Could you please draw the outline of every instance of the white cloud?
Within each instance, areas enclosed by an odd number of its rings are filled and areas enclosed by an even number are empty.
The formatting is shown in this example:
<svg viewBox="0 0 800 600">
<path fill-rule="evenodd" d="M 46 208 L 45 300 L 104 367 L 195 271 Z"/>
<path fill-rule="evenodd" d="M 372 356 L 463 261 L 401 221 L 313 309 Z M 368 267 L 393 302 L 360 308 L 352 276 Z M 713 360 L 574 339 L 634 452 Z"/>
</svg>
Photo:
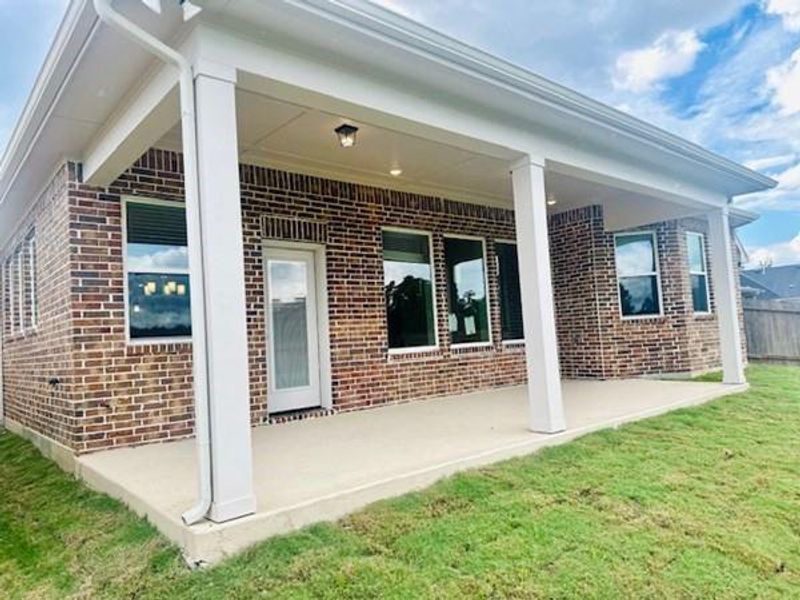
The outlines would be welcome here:
<svg viewBox="0 0 800 600">
<path fill-rule="evenodd" d="M 797 49 L 787 61 L 768 70 L 766 75 L 767 85 L 773 94 L 772 103 L 778 108 L 780 115 L 791 115 L 800 111 L 800 49 Z"/>
<path fill-rule="evenodd" d="M 798 158 L 796 154 L 791 153 L 789 154 L 783 154 L 775 156 L 769 156 L 745 161 L 744 165 L 748 168 L 759 171 L 763 171 L 786 165 L 787 164 L 795 162 Z"/>
<path fill-rule="evenodd" d="M 766 0 L 763 5 L 765 13 L 773 15 L 780 16 L 784 27 L 787 31 L 796 32 L 800 31 L 800 0 Z"/>
<path fill-rule="evenodd" d="M 704 0 L 697 2 L 643 2 L 639 0 L 621 0 L 588 2 L 584 0 L 560 0 L 556 2 L 532 2 L 528 0 L 406 0 L 372 0 L 408 15 L 431 27 L 524 66 L 535 72 L 597 98 L 616 104 L 618 99 L 611 97 L 610 82 L 615 62 L 623 51 L 647 47 L 667 31 L 703 31 L 729 21 L 745 6 L 754 0 Z"/>
<path fill-rule="evenodd" d="M 755 267 L 765 264 L 770 264 L 776 266 L 790 264 L 800 264 L 800 231 L 796 236 L 790 240 L 756 248 L 748 251 L 748 266 Z"/>
<path fill-rule="evenodd" d="M 154 268 L 163 269 L 185 269 L 188 263 L 187 247 L 168 247 L 158 250 L 154 250 L 149 246 L 130 253 L 128 257 L 128 267 L 131 271 L 138 272 L 151 272 Z"/>
<path fill-rule="evenodd" d="M 695 31 L 688 30 L 684 31 L 671 31 L 661 34 L 652 45 L 623 53 L 616 61 L 613 83 L 618 88 L 638 93 L 650 91 L 654 85 L 663 80 L 684 74 L 692 69 L 697 56 L 705 46 L 699 39 Z"/>
</svg>

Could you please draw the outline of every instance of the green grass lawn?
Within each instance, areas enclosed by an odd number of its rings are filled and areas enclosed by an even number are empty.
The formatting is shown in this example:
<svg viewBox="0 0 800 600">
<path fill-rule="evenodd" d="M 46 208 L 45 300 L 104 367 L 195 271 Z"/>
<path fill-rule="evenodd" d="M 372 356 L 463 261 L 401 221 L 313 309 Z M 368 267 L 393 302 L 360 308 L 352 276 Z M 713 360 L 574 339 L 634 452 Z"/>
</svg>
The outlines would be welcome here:
<svg viewBox="0 0 800 600">
<path fill-rule="evenodd" d="M 632 597 L 707 598 L 800 597 L 800 368 L 756 366 L 750 369 L 751 391 L 614 430 L 601 432 L 541 453 L 450 478 L 421 493 L 379 503 L 336 524 L 321 525 L 269 541 L 212 569 L 190 572 L 177 551 L 150 526 L 107 497 L 93 493 L 41 457 L 31 445 L 10 434 L 0 434 L 0 597 L 76 597 L 102 598 L 391 597 L 478 597 L 609 598 Z"/>
</svg>

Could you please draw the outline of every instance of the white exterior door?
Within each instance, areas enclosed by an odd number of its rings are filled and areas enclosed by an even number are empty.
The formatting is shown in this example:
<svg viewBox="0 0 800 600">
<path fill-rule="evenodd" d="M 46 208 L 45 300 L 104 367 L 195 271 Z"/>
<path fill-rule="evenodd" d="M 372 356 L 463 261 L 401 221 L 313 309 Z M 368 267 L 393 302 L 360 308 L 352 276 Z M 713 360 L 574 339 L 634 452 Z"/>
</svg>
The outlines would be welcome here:
<svg viewBox="0 0 800 600">
<path fill-rule="evenodd" d="M 315 256 L 313 251 L 276 248 L 266 248 L 265 253 L 266 304 L 267 313 L 269 368 L 269 395 L 267 401 L 270 413 L 275 413 L 321 406 L 318 332 Z"/>
</svg>

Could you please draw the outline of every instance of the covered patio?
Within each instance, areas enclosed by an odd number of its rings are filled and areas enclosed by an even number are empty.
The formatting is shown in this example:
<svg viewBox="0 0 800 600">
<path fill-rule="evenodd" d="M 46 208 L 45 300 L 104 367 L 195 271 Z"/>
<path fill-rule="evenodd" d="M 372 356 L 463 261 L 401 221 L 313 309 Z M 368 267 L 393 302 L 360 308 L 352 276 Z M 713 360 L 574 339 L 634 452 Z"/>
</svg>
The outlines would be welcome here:
<svg viewBox="0 0 800 600">
<path fill-rule="evenodd" d="M 747 386 L 640 379 L 609 381 L 564 381 L 563 390 L 567 428 L 556 434 L 531 433 L 525 426 L 528 407 L 526 388 L 522 386 L 407 403 L 254 429 L 252 433 L 253 477 L 257 511 L 252 515 L 224 523 L 203 522 L 192 526 L 183 525 L 180 514 L 195 502 L 197 461 L 194 440 L 106 451 L 77 458 L 74 471 L 92 487 L 124 501 L 138 513 L 145 516 L 183 550 L 190 563 L 217 561 L 272 535 L 285 533 L 313 523 L 337 519 L 374 501 L 420 489 L 441 478 L 463 470 L 538 451 L 543 447 L 561 444 L 588 433 L 705 402 L 724 395 L 745 390 Z"/>
<path fill-rule="evenodd" d="M 93 313 L 74 328 L 75 407 L 89 415 L 78 426 L 74 453 L 185 436 L 174 443 L 106 450 L 74 458 L 77 473 L 94 487 L 122 499 L 182 547 L 192 561 L 213 561 L 274 534 L 343 515 L 372 501 L 420 488 L 450 473 L 568 441 L 586 433 L 744 389 L 729 198 L 761 189 L 771 181 L 621 113 L 363 2 L 248 2 L 198 2 L 204 11 L 187 25 L 174 12 L 157 17 L 127 7 L 129 17 L 163 40 L 177 40 L 184 77 L 88 10 L 74 18 L 98 30 L 91 52 L 75 69 L 76 82 L 110 70 L 116 78 L 98 95 L 92 85 L 72 85 L 68 105 L 55 107 L 86 128 L 70 137 L 75 148 L 59 149 L 60 129 L 48 128 L 41 151 L 81 157 L 73 220 L 111 233 L 102 293 L 113 322 Z M 712 340 L 695 354 L 718 353 L 724 385 L 638 380 L 565 382 L 562 377 L 623 378 L 645 373 L 691 374 L 682 340 L 657 338 L 658 329 L 677 331 L 687 322 L 681 291 L 689 279 L 677 235 L 646 240 L 648 268 L 628 275 L 651 286 L 648 315 L 623 315 L 614 258 L 615 234 L 684 217 L 702 220 L 708 236 L 707 301 L 713 296 L 714 312 L 698 320 Z M 126 257 L 144 238 L 125 222 L 135 203 L 184 206 L 185 239 L 169 241 L 160 230 L 155 243 L 186 250 L 181 283 L 168 281 L 162 296 L 190 295 L 190 336 L 133 340 L 129 287 L 138 275 Z M 389 338 L 384 260 L 422 268 L 426 343 L 396 344 Z M 290 324 L 306 333 L 300 359 L 278 369 L 274 319 L 283 307 L 303 301 L 306 310 Z M 519 330 L 504 334 L 496 244 L 516 247 L 513 312 Z M 340 414 L 276 426 L 250 428 L 275 414 L 310 409 Z M 569 224 L 577 210 L 588 216 L 552 254 L 551 220 Z M 279 262 L 307 275 L 284 295 L 269 269 Z M 667 352 L 675 361 L 621 374 L 605 363 L 655 360 Z M 454 270 L 471 261 L 479 275 L 458 298 Z M 384 234 L 396 229 L 422 243 L 386 252 Z M 96 269 L 95 230 L 72 239 L 85 244 L 85 270 Z M 98 296 L 96 278 L 74 275 L 91 311 Z M 658 256 L 670 250 L 664 265 L 678 283 L 660 294 Z M 581 369 L 559 361 L 565 341 L 582 350 Z M 446 238 L 480 250 L 448 256 Z M 614 325 L 613 344 L 635 341 L 617 352 L 601 338 Z M 297 383 L 284 386 L 275 383 L 299 364 Z M 556 307 L 552 267 L 555 260 L 563 301 Z M 110 59 L 125 54 L 127 69 L 111 69 Z M 558 337 L 557 317 L 575 315 L 575 322 L 563 323 Z M 78 201 L 77 194 L 96 196 L 94 203 Z M 343 125 L 359 139 L 338 136 Z M 435 400 L 394 404 L 435 395 Z M 584 283 L 589 296 L 572 289 Z"/>
</svg>

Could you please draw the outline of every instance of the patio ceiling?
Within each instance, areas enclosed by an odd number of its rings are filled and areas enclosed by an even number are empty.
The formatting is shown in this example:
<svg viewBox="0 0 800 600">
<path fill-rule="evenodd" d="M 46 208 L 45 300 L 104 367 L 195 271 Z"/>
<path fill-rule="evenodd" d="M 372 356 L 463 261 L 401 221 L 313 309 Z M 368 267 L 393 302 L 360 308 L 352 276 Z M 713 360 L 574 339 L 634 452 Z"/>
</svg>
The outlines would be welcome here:
<svg viewBox="0 0 800 600">
<path fill-rule="evenodd" d="M 456 200 L 511 208 L 513 204 L 510 166 L 517 157 L 509 150 L 504 157 L 488 155 L 319 109 L 273 98 L 240 88 L 237 92 L 237 122 L 241 162 L 406 191 L 446 197 Z M 556 202 L 547 209 L 552 213 L 598 203 L 604 207 L 608 229 L 617 229 L 691 214 L 698 209 L 575 175 L 565 166 L 553 165 L 548 167 L 546 178 L 548 197 Z M 346 122 L 359 127 L 356 146 L 344 149 L 339 144 L 333 130 Z M 176 125 L 156 145 L 161 148 L 181 151 L 180 125 Z M 402 169 L 400 176 L 390 175 L 392 169 Z"/>
</svg>

